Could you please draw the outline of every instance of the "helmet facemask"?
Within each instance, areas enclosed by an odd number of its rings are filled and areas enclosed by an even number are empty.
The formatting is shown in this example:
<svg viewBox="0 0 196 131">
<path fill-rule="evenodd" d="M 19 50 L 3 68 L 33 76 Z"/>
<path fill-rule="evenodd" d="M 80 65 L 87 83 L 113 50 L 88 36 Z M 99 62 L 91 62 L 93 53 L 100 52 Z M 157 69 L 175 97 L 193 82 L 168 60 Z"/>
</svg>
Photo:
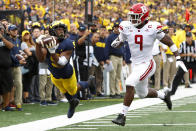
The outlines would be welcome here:
<svg viewBox="0 0 196 131">
<path fill-rule="evenodd" d="M 142 23 L 141 17 L 144 15 L 141 13 L 140 14 L 138 13 L 129 12 L 128 15 L 128 20 L 136 27 Z"/>
<path fill-rule="evenodd" d="M 58 39 L 59 42 L 60 40 L 60 42 L 64 40 L 65 38 L 65 34 L 66 32 L 64 28 L 60 26 L 58 27 L 57 27 L 53 30 L 55 30 L 54 33 L 55 31 L 55 35 Z M 63 32 L 65 32 L 60 34 L 56 32 L 58 31 L 56 30 L 61 30 L 59 29 L 63 29 Z"/>
</svg>

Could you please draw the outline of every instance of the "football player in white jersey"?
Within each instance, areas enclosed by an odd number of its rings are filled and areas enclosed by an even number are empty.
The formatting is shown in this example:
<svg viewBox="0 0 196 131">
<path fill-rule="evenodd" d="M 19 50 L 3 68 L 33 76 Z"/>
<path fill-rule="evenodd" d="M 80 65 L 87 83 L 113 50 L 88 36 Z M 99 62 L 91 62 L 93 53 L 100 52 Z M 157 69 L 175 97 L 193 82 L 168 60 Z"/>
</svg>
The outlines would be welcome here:
<svg viewBox="0 0 196 131">
<path fill-rule="evenodd" d="M 148 21 L 149 11 L 148 7 L 141 3 L 139 3 L 132 6 L 128 14 L 129 21 L 124 21 L 120 23 L 119 29 L 120 33 L 118 37 L 114 40 L 111 46 L 113 47 L 117 47 L 121 46 L 124 41 L 128 41 L 131 53 L 132 68 L 132 72 L 126 80 L 126 93 L 124 99 L 122 112 L 118 116 L 116 119 L 112 120 L 113 123 L 123 126 L 125 125 L 126 115 L 134 97 L 134 89 L 140 98 L 158 98 L 163 99 L 170 111 L 172 108 L 172 103 L 170 99 L 170 91 L 163 92 L 161 91 L 157 91 L 153 88 L 148 88 L 148 78 L 152 76 L 155 71 L 156 65 L 153 59 L 152 52 L 153 44 L 156 39 L 169 46 L 172 51 L 176 57 L 177 62 L 177 66 L 185 67 L 183 62 L 182 62 L 178 53 L 176 45 L 172 41 L 170 37 L 164 33 L 161 29 L 162 28 L 161 23 Z"/>
</svg>

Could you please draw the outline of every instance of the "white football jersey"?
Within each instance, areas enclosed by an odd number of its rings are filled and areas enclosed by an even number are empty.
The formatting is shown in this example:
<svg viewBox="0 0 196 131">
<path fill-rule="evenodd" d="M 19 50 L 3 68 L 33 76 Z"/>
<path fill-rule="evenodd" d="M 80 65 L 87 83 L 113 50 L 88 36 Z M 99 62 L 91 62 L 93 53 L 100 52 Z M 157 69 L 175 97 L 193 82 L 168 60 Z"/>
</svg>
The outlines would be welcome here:
<svg viewBox="0 0 196 131">
<path fill-rule="evenodd" d="M 143 62 L 146 62 L 152 59 L 152 51 L 154 42 L 156 39 L 161 40 L 165 35 L 165 34 L 161 29 L 162 27 L 160 23 L 156 22 L 149 21 L 145 26 L 140 29 L 138 29 L 132 25 L 129 21 L 122 21 L 120 24 L 119 28 L 120 34 L 119 36 L 120 40 L 124 41 L 128 41 L 131 53 L 131 61 L 135 64 L 139 64 Z"/>
</svg>

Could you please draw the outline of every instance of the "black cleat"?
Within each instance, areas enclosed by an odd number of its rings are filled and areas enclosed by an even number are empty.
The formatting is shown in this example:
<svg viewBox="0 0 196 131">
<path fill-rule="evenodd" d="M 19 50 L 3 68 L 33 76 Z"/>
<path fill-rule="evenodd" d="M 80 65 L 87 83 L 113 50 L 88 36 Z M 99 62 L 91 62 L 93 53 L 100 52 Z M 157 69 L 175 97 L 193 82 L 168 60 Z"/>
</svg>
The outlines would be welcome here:
<svg viewBox="0 0 196 131">
<path fill-rule="evenodd" d="M 163 100 L 166 104 L 169 110 L 172 110 L 172 104 L 170 96 L 171 96 L 171 92 L 169 91 L 167 92 L 165 92 L 165 98 Z"/>
<path fill-rule="evenodd" d="M 88 79 L 88 82 L 90 93 L 94 95 L 96 94 L 96 83 L 95 76 L 91 75 L 90 75 Z"/>
<path fill-rule="evenodd" d="M 69 109 L 67 115 L 68 118 L 71 118 L 75 112 L 75 108 L 77 107 L 79 103 L 79 99 L 75 98 L 74 98 L 68 103 L 70 104 Z"/>
<path fill-rule="evenodd" d="M 125 114 L 119 114 L 117 118 L 111 121 L 113 122 L 113 123 L 121 126 L 125 126 L 126 116 L 123 115 Z"/>
</svg>

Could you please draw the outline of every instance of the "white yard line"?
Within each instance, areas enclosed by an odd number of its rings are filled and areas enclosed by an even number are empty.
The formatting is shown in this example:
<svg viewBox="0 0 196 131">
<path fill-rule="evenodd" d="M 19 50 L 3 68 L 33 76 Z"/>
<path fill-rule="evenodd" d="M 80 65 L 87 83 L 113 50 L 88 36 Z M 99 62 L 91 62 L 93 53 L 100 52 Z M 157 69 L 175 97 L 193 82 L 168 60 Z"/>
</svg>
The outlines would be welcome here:
<svg viewBox="0 0 196 131">
<path fill-rule="evenodd" d="M 76 112 L 73 117 L 74 118 L 68 119 L 66 115 L 62 115 L 45 119 L 24 123 L 19 124 L 0 128 L 0 130 L 7 131 L 16 130 L 25 131 L 29 130 L 27 131 L 33 130 L 40 131 L 52 129 L 69 125 L 77 123 L 86 121 L 103 117 L 110 115 L 116 114 L 120 112 L 122 108 L 122 104 L 117 104 L 109 106 L 84 111 L 78 112 Z M 149 106 L 157 104 L 163 103 L 163 101 L 159 99 L 154 99 L 150 98 L 152 99 L 141 99 L 134 101 L 133 102 L 131 108 L 128 110 L 133 110 Z M 188 88 L 179 87 L 179 88 L 177 91 L 175 96 L 172 96 L 172 100 L 182 99 L 180 98 L 182 98 L 196 95 L 196 88 L 195 90 L 196 84 L 192 84 L 192 87 L 195 87 L 190 89 Z"/>
<path fill-rule="evenodd" d="M 99 128 L 56 128 L 58 129 L 54 129 L 58 131 L 59 130 L 64 130 L 62 131 L 67 130 L 97 130 Z"/>
<path fill-rule="evenodd" d="M 176 123 L 172 124 L 168 123 L 162 123 L 156 124 L 150 123 L 152 124 L 126 124 L 126 126 L 196 126 L 196 123 Z M 108 127 L 117 126 L 119 125 L 112 124 L 110 125 L 76 125 L 79 127 Z"/>
</svg>

